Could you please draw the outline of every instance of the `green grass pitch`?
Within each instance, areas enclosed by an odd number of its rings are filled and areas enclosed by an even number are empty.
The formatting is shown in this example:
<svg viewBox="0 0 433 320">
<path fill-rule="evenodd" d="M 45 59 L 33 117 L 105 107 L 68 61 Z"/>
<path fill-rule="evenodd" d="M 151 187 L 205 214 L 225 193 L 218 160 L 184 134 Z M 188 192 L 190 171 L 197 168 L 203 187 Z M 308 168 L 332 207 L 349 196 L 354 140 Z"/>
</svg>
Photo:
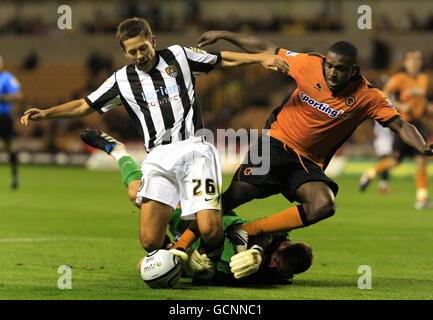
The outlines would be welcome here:
<svg viewBox="0 0 433 320">
<path fill-rule="evenodd" d="M 334 180 L 341 186 L 337 199 L 337 211 L 335 216 L 310 227 L 292 231 L 292 241 L 306 241 L 312 245 L 314 252 L 314 265 L 305 273 L 295 277 L 293 285 L 246 288 L 232 287 L 193 286 L 189 279 L 184 279 L 172 290 L 152 290 L 145 285 L 136 271 L 136 263 L 145 253 L 140 247 L 138 237 L 138 211 L 129 202 L 118 172 L 92 172 L 81 168 L 37 167 L 24 166 L 20 168 L 21 186 L 16 192 L 9 189 L 10 169 L 4 165 L 0 167 L 0 299 L 99 299 L 184 300 L 220 299 L 227 300 L 371 299 L 433 299 L 433 210 L 414 210 L 414 181 L 409 178 L 395 178 L 391 180 L 391 193 L 385 196 L 378 193 L 375 182 L 363 195 L 357 189 L 358 177 L 343 176 Z M 268 199 L 254 201 L 239 208 L 238 214 L 250 218 L 262 217 L 282 210 L 290 204 L 282 197 L 276 196 Z M 372 289 L 358 289 L 358 268 L 363 265 L 371 266 Z M 58 281 L 62 274 L 57 271 L 62 264 L 72 266 L 72 289 L 58 289 Z M 231 178 L 226 175 L 224 189 Z"/>
</svg>

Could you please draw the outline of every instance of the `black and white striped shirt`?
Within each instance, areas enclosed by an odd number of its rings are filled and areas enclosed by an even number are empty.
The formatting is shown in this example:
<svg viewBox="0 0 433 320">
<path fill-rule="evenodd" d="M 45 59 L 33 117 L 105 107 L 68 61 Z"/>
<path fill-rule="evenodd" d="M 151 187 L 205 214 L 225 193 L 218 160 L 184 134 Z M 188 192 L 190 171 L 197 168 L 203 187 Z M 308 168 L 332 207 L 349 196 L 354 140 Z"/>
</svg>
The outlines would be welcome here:
<svg viewBox="0 0 433 320">
<path fill-rule="evenodd" d="M 147 73 L 141 71 L 133 64 L 124 67 L 117 71 L 96 90 L 85 98 L 87 103 L 101 114 L 121 104 L 125 107 L 129 115 L 135 123 L 144 139 L 145 147 L 148 152 L 156 146 L 186 139 L 193 136 L 195 132 L 203 127 L 203 121 L 195 90 L 195 77 L 202 73 L 209 73 L 221 59 L 220 53 L 209 53 L 199 49 L 182 47 L 177 44 L 156 52 L 156 63 L 153 69 Z"/>
</svg>

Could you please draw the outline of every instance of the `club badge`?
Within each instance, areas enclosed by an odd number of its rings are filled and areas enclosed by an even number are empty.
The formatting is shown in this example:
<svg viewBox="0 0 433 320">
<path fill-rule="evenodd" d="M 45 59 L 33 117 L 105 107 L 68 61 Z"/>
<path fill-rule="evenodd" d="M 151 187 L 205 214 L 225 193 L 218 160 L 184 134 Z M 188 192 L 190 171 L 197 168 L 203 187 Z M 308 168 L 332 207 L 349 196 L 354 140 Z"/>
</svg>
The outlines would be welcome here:
<svg viewBox="0 0 433 320">
<path fill-rule="evenodd" d="M 168 75 L 174 78 L 176 78 L 178 74 L 178 72 L 177 67 L 173 65 L 170 65 L 166 67 L 165 70 Z"/>
<path fill-rule="evenodd" d="M 354 105 L 355 101 L 356 102 L 355 98 L 356 97 L 350 96 L 346 98 L 345 101 L 346 106 L 350 107 Z"/>
</svg>

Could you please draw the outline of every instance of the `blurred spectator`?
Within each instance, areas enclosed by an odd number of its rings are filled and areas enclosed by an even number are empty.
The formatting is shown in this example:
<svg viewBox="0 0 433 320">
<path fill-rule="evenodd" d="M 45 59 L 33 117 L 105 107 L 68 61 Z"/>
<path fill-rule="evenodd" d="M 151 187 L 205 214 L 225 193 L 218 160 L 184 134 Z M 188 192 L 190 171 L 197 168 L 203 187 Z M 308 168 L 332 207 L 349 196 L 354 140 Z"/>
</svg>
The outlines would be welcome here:
<svg viewBox="0 0 433 320">
<path fill-rule="evenodd" d="M 160 2 L 156 0 L 129 0 L 125 1 L 120 1 L 120 16 L 121 20 L 132 17 L 138 17 L 146 19 L 152 27 L 155 32 L 162 30 L 162 22 L 161 15 Z"/>
<path fill-rule="evenodd" d="M 128 0 L 124 1 L 120 1 L 120 8 L 121 18 L 124 19 L 131 17 L 143 17 L 143 18 L 148 15 L 149 7 L 147 3 L 147 1 L 133 0 Z"/>
<path fill-rule="evenodd" d="M 433 13 L 431 14 L 430 14 L 426 21 L 425 25 L 425 29 L 428 31 L 433 31 Z"/>
<path fill-rule="evenodd" d="M 377 25 L 378 31 L 383 32 L 392 32 L 394 29 L 393 25 L 388 15 L 386 14 L 382 14 L 377 21 Z"/>
<path fill-rule="evenodd" d="M 101 70 L 107 70 L 112 73 L 113 67 L 113 62 L 111 57 L 101 55 L 99 52 L 93 52 L 89 57 L 86 63 L 86 65 L 92 76 L 98 75 Z"/>
<path fill-rule="evenodd" d="M 391 50 L 388 44 L 387 44 L 383 41 L 378 39 L 374 39 L 373 42 L 371 66 L 374 69 L 385 69 L 388 67 L 391 60 Z"/>
<path fill-rule="evenodd" d="M 402 31 L 406 32 L 415 31 L 421 29 L 420 27 L 421 27 L 416 16 L 413 11 L 407 10 L 402 20 L 401 21 L 401 27 Z"/>
<path fill-rule="evenodd" d="M 21 66 L 22 69 L 30 71 L 36 69 L 39 63 L 39 57 L 36 51 L 34 50 L 30 52 L 24 59 Z"/>
<path fill-rule="evenodd" d="M 199 1 L 197 0 L 185 0 L 184 11 L 184 20 L 187 24 L 191 25 L 192 24 L 199 24 L 200 22 L 200 13 L 201 13 Z"/>
</svg>

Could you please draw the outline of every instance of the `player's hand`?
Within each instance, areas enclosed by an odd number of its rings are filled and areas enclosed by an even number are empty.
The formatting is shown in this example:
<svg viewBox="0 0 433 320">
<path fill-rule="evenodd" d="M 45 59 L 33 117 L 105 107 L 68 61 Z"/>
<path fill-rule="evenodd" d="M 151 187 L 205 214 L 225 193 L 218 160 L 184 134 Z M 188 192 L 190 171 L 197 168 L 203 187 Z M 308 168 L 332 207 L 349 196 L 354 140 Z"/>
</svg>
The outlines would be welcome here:
<svg viewBox="0 0 433 320">
<path fill-rule="evenodd" d="M 231 257 L 230 267 L 233 274 L 236 279 L 244 278 L 257 272 L 259 268 L 262 261 L 262 253 L 259 249 L 253 248 L 246 251 L 237 254 Z"/>
<path fill-rule="evenodd" d="M 267 54 L 260 54 L 263 56 L 262 59 L 261 64 L 267 69 L 280 72 L 280 73 L 287 74 L 290 72 L 290 66 L 286 60 L 282 57 L 277 55 Z"/>
<path fill-rule="evenodd" d="M 21 118 L 21 123 L 26 126 L 28 126 L 30 120 L 35 121 L 43 120 L 46 116 L 46 115 L 45 111 L 40 109 L 34 108 L 30 108 L 24 112 L 24 114 Z"/>
<path fill-rule="evenodd" d="M 206 31 L 208 32 L 204 32 L 200 37 L 197 42 L 197 47 L 200 48 L 204 46 L 209 45 L 214 43 L 219 39 L 221 38 L 222 32 L 220 31 Z"/>
<path fill-rule="evenodd" d="M 197 250 L 193 250 L 189 252 L 189 258 L 186 262 L 184 266 L 185 270 L 193 275 L 193 279 L 201 281 L 210 281 L 214 276 L 216 271 L 216 267 L 214 262 L 205 254 L 200 254 Z"/>
</svg>

